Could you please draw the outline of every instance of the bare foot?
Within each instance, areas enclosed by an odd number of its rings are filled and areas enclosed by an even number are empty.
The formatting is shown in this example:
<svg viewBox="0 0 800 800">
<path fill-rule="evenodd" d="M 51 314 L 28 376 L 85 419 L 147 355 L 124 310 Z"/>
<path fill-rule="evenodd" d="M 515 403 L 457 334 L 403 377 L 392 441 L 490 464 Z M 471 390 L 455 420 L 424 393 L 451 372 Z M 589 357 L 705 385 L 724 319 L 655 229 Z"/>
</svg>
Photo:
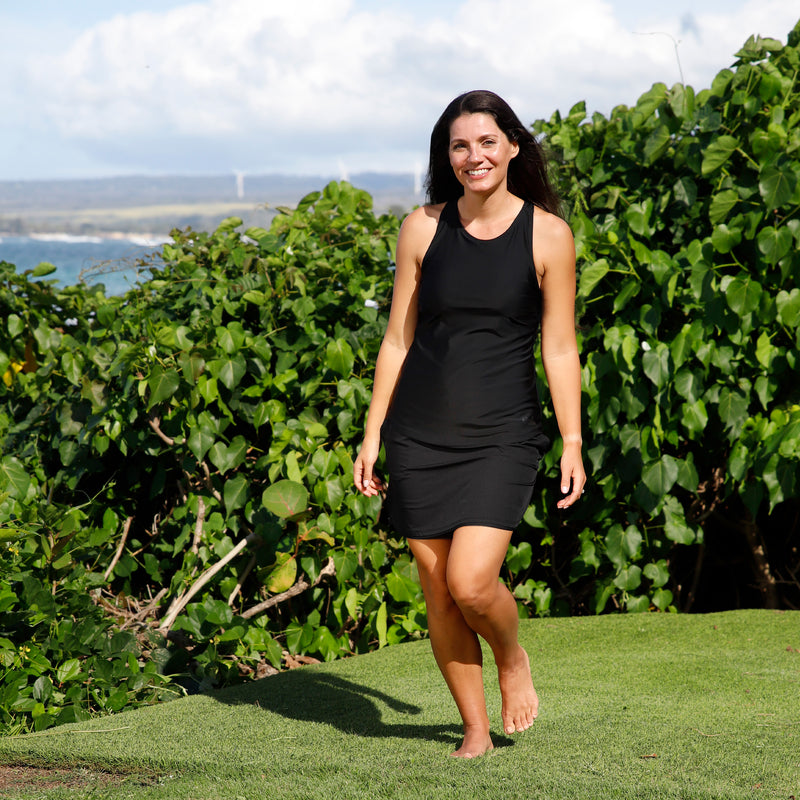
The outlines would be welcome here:
<svg viewBox="0 0 800 800">
<path fill-rule="evenodd" d="M 518 660 L 514 663 L 499 669 L 499 681 L 502 699 L 502 709 L 501 713 L 505 734 L 524 731 L 532 725 L 538 714 L 538 696 L 533 686 L 528 655 L 526 651 L 520 645 Z"/>
<path fill-rule="evenodd" d="M 462 758 L 475 758 L 483 755 L 493 749 L 494 747 L 489 734 L 483 727 L 476 729 L 465 727 L 465 732 L 464 739 L 460 748 L 450 754 L 451 757 Z"/>
</svg>

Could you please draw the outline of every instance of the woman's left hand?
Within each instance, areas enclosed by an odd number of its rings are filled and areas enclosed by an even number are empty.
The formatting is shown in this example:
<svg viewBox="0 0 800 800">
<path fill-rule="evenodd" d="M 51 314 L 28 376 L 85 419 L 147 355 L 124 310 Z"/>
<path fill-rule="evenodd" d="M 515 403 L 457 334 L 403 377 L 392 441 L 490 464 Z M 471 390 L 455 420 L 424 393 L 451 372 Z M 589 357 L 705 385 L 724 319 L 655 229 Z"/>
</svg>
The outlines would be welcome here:
<svg viewBox="0 0 800 800">
<path fill-rule="evenodd" d="M 561 492 L 567 496 L 558 501 L 557 507 L 563 509 L 570 507 L 582 495 L 586 480 L 586 475 L 582 461 L 580 444 L 573 444 L 569 443 L 564 445 L 564 449 L 561 460 Z"/>
</svg>

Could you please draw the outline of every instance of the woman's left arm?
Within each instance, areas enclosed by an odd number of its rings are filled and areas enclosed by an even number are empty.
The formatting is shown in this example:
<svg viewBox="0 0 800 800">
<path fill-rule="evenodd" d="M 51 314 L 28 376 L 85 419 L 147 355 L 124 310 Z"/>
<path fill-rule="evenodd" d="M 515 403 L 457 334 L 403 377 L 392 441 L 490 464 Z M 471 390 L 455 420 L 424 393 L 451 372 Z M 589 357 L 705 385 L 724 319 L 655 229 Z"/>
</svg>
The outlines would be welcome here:
<svg viewBox="0 0 800 800">
<path fill-rule="evenodd" d="M 542 308 L 541 343 L 542 359 L 563 444 L 561 463 L 561 491 L 565 496 L 557 504 L 559 508 L 569 507 L 581 496 L 586 479 L 581 454 L 582 443 L 581 428 L 581 371 L 575 331 L 575 297 L 576 289 L 574 240 L 567 223 L 554 215 L 539 213 L 536 220 L 534 242 L 534 261 L 541 276 Z"/>
</svg>

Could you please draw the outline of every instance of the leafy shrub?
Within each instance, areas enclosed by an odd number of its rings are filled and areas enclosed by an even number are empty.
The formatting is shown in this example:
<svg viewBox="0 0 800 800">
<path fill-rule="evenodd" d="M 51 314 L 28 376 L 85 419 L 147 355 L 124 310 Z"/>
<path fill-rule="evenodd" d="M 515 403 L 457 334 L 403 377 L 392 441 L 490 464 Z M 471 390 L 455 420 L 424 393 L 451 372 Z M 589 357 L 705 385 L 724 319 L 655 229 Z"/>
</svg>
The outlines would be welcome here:
<svg viewBox="0 0 800 800">
<path fill-rule="evenodd" d="M 564 521 L 555 550 L 549 492 L 539 491 L 527 519 L 532 526 L 546 528 L 541 551 L 530 556 L 539 571 L 546 558 L 558 604 L 600 612 L 613 604 L 630 610 L 691 608 L 702 582 L 725 582 L 711 572 L 731 569 L 726 553 L 743 549 L 753 565 L 743 582 L 757 582 L 760 594 L 749 602 L 773 607 L 798 600 L 797 514 L 800 491 L 800 383 L 797 379 L 800 338 L 800 146 L 800 23 L 785 46 L 773 39 L 751 38 L 737 55 L 736 65 L 717 74 L 710 89 L 695 93 L 690 86 L 655 84 L 632 108 L 616 107 L 608 119 L 597 113 L 588 120 L 583 103 L 534 126 L 556 154 L 556 173 L 570 207 L 580 264 L 579 287 L 587 455 L 592 474 L 586 497 Z"/>
<path fill-rule="evenodd" d="M 29 368 L 14 371 L 3 388 L 0 517 L 15 552 L 32 554 L 30 579 L 57 600 L 83 588 L 113 616 L 135 628 L 159 629 L 162 641 L 143 640 L 138 649 L 158 650 L 161 672 L 192 676 L 195 685 L 215 685 L 266 672 L 303 655 L 331 659 L 420 635 L 425 627 L 424 608 L 405 547 L 377 524 L 380 502 L 351 492 L 352 454 L 361 438 L 371 372 L 385 324 L 398 219 L 373 215 L 369 196 L 345 184 L 332 184 L 277 217 L 270 228 L 237 232 L 239 219 L 226 220 L 214 234 L 175 231 L 146 283 L 121 297 L 36 282 L 3 264 L 4 352 L 0 373 L 28 358 Z M 12 569 L 2 575 L 11 597 L 23 578 Z M 78 620 L 84 613 L 65 601 L 56 616 Z M 17 686 L 17 710 L 33 711 L 19 700 L 30 687 Z"/>
</svg>

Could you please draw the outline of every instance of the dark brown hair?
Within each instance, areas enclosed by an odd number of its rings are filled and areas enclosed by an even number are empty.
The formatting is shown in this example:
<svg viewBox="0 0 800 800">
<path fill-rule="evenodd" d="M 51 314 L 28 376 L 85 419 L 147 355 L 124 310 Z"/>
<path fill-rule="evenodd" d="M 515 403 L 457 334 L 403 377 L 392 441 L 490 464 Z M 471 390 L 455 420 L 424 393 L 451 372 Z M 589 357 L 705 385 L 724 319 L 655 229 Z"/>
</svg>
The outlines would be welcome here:
<svg viewBox="0 0 800 800">
<path fill-rule="evenodd" d="M 476 90 L 457 96 L 447 107 L 435 125 L 431 135 L 429 165 L 425 186 L 429 203 L 440 203 L 455 199 L 463 195 L 463 187 L 456 177 L 449 160 L 450 128 L 455 119 L 465 114 L 485 113 L 491 115 L 507 138 L 519 146 L 519 153 L 509 164 L 507 181 L 509 191 L 521 198 L 533 202 L 551 213 L 560 214 L 560 200 L 548 177 L 547 161 L 542 147 L 505 101 L 494 93 L 486 90 Z"/>
</svg>

